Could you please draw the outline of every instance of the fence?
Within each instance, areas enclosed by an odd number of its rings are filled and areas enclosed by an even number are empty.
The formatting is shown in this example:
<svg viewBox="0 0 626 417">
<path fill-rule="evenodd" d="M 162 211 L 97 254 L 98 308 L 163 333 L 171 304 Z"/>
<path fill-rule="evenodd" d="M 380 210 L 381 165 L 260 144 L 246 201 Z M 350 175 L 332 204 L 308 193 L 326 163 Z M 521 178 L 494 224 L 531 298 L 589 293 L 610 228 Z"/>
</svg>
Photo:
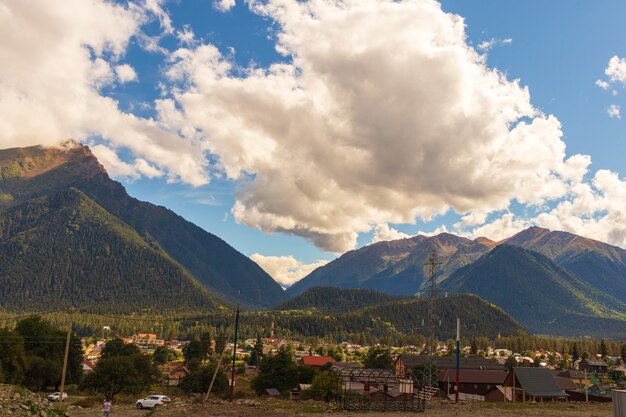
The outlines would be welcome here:
<svg viewBox="0 0 626 417">
<path fill-rule="evenodd" d="M 415 390 L 412 379 L 399 379 L 392 371 L 376 369 L 350 368 L 337 370 L 333 372 L 332 391 L 335 402 L 343 409 L 349 411 L 425 411 L 425 397 Z"/>
</svg>

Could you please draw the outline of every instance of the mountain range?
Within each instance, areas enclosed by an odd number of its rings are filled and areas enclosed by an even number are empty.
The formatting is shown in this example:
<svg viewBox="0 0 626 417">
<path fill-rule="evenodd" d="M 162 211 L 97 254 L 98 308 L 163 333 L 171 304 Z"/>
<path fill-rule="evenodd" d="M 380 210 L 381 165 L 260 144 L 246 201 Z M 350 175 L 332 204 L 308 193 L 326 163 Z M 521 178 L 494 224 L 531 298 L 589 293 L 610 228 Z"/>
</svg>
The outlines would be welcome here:
<svg viewBox="0 0 626 417">
<path fill-rule="evenodd" d="M 472 240 L 446 233 L 430 237 L 420 236 L 392 241 L 379 242 L 347 253 L 314 271 L 286 291 L 293 297 L 309 288 L 328 285 L 344 288 L 366 288 L 404 296 L 418 294 L 427 281 L 424 265 L 430 253 L 435 251 L 441 263 L 435 275 L 440 291 L 473 293 L 499 306 L 515 318 L 526 328 L 537 333 L 559 335 L 595 335 L 624 337 L 626 321 L 626 251 L 611 245 L 565 232 L 553 231 L 537 227 L 532 227 L 498 243 L 485 238 Z"/>
<path fill-rule="evenodd" d="M 124 187 L 110 178 L 88 147 L 70 141 L 61 148 L 30 147 L 0 150 L 0 285 L 0 305 L 42 309 L 57 306 L 96 304 L 102 307 L 115 305 L 115 309 L 156 308 L 216 308 L 223 301 L 234 302 L 239 296 L 246 306 L 268 307 L 286 300 L 283 289 L 255 263 L 218 237 L 189 222 L 166 208 L 140 201 L 128 195 Z"/>
<path fill-rule="evenodd" d="M 618 247 L 565 232 L 532 227 L 499 242 L 484 238 L 470 239 L 447 233 L 380 242 L 349 252 L 315 270 L 285 291 L 258 265 L 222 240 L 165 208 L 132 198 L 119 182 L 112 180 L 88 148 L 72 141 L 59 148 L 30 147 L 0 150 L 0 305 L 7 310 L 46 310 L 72 307 L 128 313 L 140 311 L 218 311 L 240 299 L 248 309 L 278 308 L 289 311 L 313 308 L 322 312 L 320 305 L 331 301 L 345 320 L 379 319 L 403 317 L 402 324 L 417 318 L 398 309 L 418 308 L 414 296 L 421 294 L 428 279 L 423 265 L 434 250 L 441 262 L 435 275 L 440 294 L 471 293 L 498 307 L 533 333 L 570 336 L 626 337 L 626 251 Z M 468 311 L 490 317 L 485 309 L 470 307 Z M 298 327 L 307 328 L 302 315 L 297 317 Z M 394 311 L 390 316 L 383 313 L 387 307 Z M 351 313 L 357 307 L 364 311 L 356 315 Z M 338 292 L 337 288 L 361 290 Z"/>
</svg>

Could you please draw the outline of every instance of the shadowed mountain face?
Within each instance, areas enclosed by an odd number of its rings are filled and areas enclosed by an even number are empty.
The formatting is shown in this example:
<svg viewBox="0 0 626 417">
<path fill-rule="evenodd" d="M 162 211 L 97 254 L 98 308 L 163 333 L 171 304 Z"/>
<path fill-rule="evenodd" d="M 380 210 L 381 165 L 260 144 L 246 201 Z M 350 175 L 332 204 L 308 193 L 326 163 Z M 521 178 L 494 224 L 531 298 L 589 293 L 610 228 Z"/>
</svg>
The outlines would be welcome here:
<svg viewBox="0 0 626 417">
<path fill-rule="evenodd" d="M 87 147 L 68 142 L 67 148 L 61 149 L 35 147 L 0 150 L 0 210 L 20 205 L 33 199 L 71 188 L 75 188 L 119 220 L 131 227 L 146 244 L 162 253 L 185 270 L 187 274 L 209 289 L 229 301 L 236 300 L 240 288 L 242 302 L 254 306 L 270 306 L 285 300 L 284 292 L 276 282 L 256 264 L 222 240 L 187 221 L 166 208 L 143 202 L 129 196 L 121 184 L 112 180 Z"/>
<path fill-rule="evenodd" d="M 561 266 L 582 278 L 593 287 L 613 295 L 620 300 L 626 300 L 626 251 L 618 247 L 565 232 L 553 231 L 536 227 L 532 227 L 517 234 L 503 242 L 509 245 L 518 246 L 541 253 Z"/>
<path fill-rule="evenodd" d="M 500 245 L 473 263 L 456 271 L 442 284 L 447 291 L 462 293 L 473 293 L 499 306 L 518 320 L 531 331 L 544 334 L 562 334 L 577 328 L 577 319 L 592 320 L 596 326 L 604 326 L 612 320 L 626 320 L 626 304 L 604 292 L 598 290 L 576 275 L 559 266 L 540 253 L 508 245 Z"/>
</svg>

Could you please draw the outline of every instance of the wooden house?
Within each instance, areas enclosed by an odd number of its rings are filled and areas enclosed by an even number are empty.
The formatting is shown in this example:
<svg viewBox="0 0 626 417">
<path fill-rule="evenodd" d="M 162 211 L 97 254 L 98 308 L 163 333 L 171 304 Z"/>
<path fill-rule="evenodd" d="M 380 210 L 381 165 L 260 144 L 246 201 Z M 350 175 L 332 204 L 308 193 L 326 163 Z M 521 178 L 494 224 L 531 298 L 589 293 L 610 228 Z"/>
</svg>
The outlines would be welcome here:
<svg viewBox="0 0 626 417">
<path fill-rule="evenodd" d="M 545 401 L 566 400 L 569 396 L 559 386 L 554 376 L 547 368 L 514 367 L 509 372 L 503 385 L 503 387 L 512 389 L 513 393 L 513 402 L 522 401 L 520 402 L 532 401 L 541 402 Z"/>
</svg>

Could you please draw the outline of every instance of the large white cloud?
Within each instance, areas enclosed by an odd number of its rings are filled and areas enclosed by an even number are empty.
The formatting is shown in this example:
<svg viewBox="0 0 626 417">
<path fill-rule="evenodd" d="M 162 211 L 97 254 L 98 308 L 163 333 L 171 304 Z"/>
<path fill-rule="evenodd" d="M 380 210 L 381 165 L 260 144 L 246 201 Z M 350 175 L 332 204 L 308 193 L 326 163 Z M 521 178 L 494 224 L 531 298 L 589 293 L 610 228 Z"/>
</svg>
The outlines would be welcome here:
<svg viewBox="0 0 626 417">
<path fill-rule="evenodd" d="M 256 253 L 249 257 L 258 264 L 276 281 L 284 287 L 287 287 L 298 281 L 310 273 L 317 268 L 328 263 L 330 261 L 322 260 L 309 264 L 305 264 L 291 256 L 266 256 Z"/>
<path fill-rule="evenodd" d="M 589 182 L 579 182 L 571 186 L 569 196 L 561 200 L 553 207 L 533 216 L 516 215 L 512 213 L 507 213 L 497 218 L 471 230 L 470 235 L 474 237 L 485 236 L 495 240 L 499 240 L 510 236 L 532 225 L 536 225 L 555 230 L 563 230 L 623 247 L 626 246 L 626 217 L 623 209 L 626 205 L 626 179 L 620 178 L 617 173 L 606 170 L 598 170 Z M 458 233 L 463 229 L 457 229 Z"/>
<path fill-rule="evenodd" d="M 100 89 L 119 80 L 123 82 L 132 80 L 137 76 L 128 64 L 120 64 L 130 39 L 139 31 L 142 24 L 151 18 L 158 18 L 165 32 L 171 31 L 171 22 L 157 0 L 144 1 L 139 4 L 122 5 L 102 0 L 70 0 L 59 2 L 40 0 L 0 1 L 0 124 L 0 148 L 39 144 L 54 145 L 70 138 L 84 140 L 91 136 L 99 136 L 110 142 L 112 146 L 128 148 L 136 157 L 150 161 L 166 172 L 170 180 L 180 180 L 194 184 L 206 184 L 208 177 L 204 169 L 205 159 L 199 145 L 184 139 L 152 120 L 144 119 L 120 111 L 117 102 L 101 94 Z"/>
<path fill-rule="evenodd" d="M 416 216 L 427 219 L 450 208 L 462 213 L 478 210 L 487 212 L 506 208 L 512 199 L 531 205 L 566 195 L 571 161 L 567 162 L 560 124 L 556 117 L 543 115 L 532 106 L 528 90 L 496 70 L 487 67 L 483 56 L 467 44 L 463 18 L 443 12 L 438 2 L 427 0 L 385 1 L 322 1 L 270 0 L 266 2 L 249 2 L 253 11 L 276 21 L 277 50 L 288 58 L 286 63 L 277 63 L 267 68 L 238 68 L 212 44 L 173 52 L 167 76 L 181 84 L 171 103 L 163 103 L 161 117 L 191 135 L 196 127 L 207 137 L 206 149 L 218 156 L 220 165 L 229 177 L 248 181 L 239 193 L 233 211 L 236 220 L 269 232 L 280 231 L 306 237 L 322 249 L 340 252 L 354 247 L 358 233 L 369 231 L 374 224 L 413 222 Z"/>
</svg>

